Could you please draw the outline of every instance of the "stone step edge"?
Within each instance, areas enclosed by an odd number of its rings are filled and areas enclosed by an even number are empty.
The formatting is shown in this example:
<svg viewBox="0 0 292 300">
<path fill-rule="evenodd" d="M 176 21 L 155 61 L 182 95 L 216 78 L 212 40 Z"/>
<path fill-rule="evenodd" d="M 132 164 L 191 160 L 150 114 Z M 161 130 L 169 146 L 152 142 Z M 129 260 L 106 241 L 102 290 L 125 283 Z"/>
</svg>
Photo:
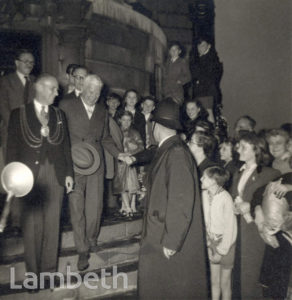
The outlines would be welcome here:
<svg viewBox="0 0 292 300">
<path fill-rule="evenodd" d="M 100 230 L 101 230 L 106 227 L 116 226 L 121 224 L 139 222 L 137 221 L 142 221 L 142 217 L 137 217 L 132 219 L 118 220 L 113 221 L 107 220 L 100 226 Z M 22 234 L 20 234 L 16 236 L 10 236 L 8 232 L 7 234 L 5 231 L 0 235 L 0 239 L 8 240 L 9 239 L 22 239 Z M 71 225 L 69 226 L 65 226 L 62 228 L 60 228 L 60 235 L 65 234 L 71 231 L 72 232 L 73 230 Z"/>
<path fill-rule="evenodd" d="M 93 298 L 88 298 L 86 299 L 95 300 L 108 300 L 119 299 L 119 300 L 123 299 L 127 299 L 129 298 L 127 297 L 132 297 L 128 299 L 139 299 L 138 298 L 138 290 L 137 286 L 134 287 L 124 292 L 119 291 L 111 293 L 109 296 L 109 294 L 101 296 L 100 296 Z M 134 297 L 136 298 L 133 298 Z"/>
<path fill-rule="evenodd" d="M 138 261 L 136 258 L 135 260 L 122 263 L 118 264 L 117 267 L 118 272 L 128 273 L 133 272 L 138 270 Z M 26 290 L 25 289 L 11 290 L 10 288 L 10 284 L 0 284 L 0 298 L 2 296 L 16 294 L 26 292 Z M 104 270 L 108 273 L 112 271 L 114 265 L 112 265 L 105 268 L 98 269 L 89 271 L 91 273 L 95 273 L 100 279 L 102 270 Z M 84 277 L 88 272 L 84 271 L 79 273 L 81 277 L 83 281 Z M 21 285 L 21 282 L 16 282 L 16 285 Z M 66 284 L 67 283 L 67 279 L 65 276 L 65 280 L 64 283 Z M 55 289 L 61 288 L 57 285 L 56 284 Z M 72 284 L 77 282 L 72 280 Z M 49 288 L 44 288 L 47 289 Z"/>
<path fill-rule="evenodd" d="M 115 248 L 121 246 L 126 246 L 132 243 L 136 243 L 140 241 L 140 235 L 133 235 L 125 239 L 125 238 L 104 243 L 101 244 L 97 246 L 96 250 L 92 251 L 90 251 L 91 253 L 95 252 L 96 253 L 103 250 Z M 19 255 L 1 257 L 0 260 L 0 265 L 8 265 L 14 263 L 24 262 L 24 255 L 23 253 Z M 71 247 L 73 248 L 66 248 L 61 250 L 58 256 L 59 257 L 63 257 L 76 255 L 78 254 L 75 247 Z"/>
</svg>

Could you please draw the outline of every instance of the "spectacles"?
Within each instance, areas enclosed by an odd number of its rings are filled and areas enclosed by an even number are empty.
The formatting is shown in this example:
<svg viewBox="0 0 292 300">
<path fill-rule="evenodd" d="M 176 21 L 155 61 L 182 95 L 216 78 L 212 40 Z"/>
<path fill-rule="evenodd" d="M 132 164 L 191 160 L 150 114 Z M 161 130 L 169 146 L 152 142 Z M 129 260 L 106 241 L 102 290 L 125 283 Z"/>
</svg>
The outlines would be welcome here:
<svg viewBox="0 0 292 300">
<path fill-rule="evenodd" d="M 17 60 L 27 65 L 35 65 L 35 62 L 33 61 L 29 61 L 25 60 L 25 61 L 19 59 Z"/>
</svg>

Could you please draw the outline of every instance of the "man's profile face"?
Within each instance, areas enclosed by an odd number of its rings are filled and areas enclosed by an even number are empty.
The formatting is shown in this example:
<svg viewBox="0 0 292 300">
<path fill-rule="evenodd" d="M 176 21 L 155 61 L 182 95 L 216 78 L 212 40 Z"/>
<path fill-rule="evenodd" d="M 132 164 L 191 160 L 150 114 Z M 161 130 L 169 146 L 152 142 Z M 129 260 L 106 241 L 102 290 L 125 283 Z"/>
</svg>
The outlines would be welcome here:
<svg viewBox="0 0 292 300">
<path fill-rule="evenodd" d="M 42 104 L 46 105 L 50 105 L 53 104 L 55 98 L 58 94 L 58 83 L 56 79 L 54 78 L 47 78 L 36 84 L 36 97 L 38 101 Z"/>
<path fill-rule="evenodd" d="M 35 62 L 33 55 L 30 53 L 22 53 L 15 61 L 15 63 L 17 71 L 26 76 L 28 76 L 31 72 L 34 66 Z"/>
</svg>

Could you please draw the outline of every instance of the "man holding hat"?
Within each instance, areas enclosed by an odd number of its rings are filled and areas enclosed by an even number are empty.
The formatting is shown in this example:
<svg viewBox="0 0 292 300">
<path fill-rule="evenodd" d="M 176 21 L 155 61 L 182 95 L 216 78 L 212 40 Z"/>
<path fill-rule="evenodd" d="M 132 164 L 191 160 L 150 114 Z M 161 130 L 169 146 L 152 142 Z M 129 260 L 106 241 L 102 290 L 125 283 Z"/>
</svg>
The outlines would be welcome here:
<svg viewBox="0 0 292 300">
<path fill-rule="evenodd" d="M 105 163 L 104 162 L 104 148 L 113 156 L 121 159 L 122 155 L 117 148 L 112 138 L 109 133 L 109 128 L 108 113 L 103 103 L 98 102 L 103 83 L 99 76 L 95 75 L 87 75 L 84 80 L 83 86 L 83 90 L 79 98 L 71 99 L 65 99 L 60 102 L 60 108 L 65 112 L 68 124 L 72 147 L 72 156 L 74 165 L 75 183 L 74 191 L 69 196 L 69 204 L 71 220 L 74 234 L 75 245 L 79 255 L 78 266 L 79 271 L 85 270 L 89 265 L 88 261 L 90 249 L 95 248 L 100 227 L 103 204 L 104 178 Z"/>
<path fill-rule="evenodd" d="M 205 259 L 200 196 L 197 175 L 192 157 L 187 147 L 176 132 L 182 128 L 179 119 L 179 106 L 170 99 L 165 99 L 158 104 L 153 117 L 154 126 L 153 133 L 158 146 L 148 171 L 146 203 L 139 261 L 138 278 L 138 289 L 140 299 L 207 299 Z"/>
</svg>

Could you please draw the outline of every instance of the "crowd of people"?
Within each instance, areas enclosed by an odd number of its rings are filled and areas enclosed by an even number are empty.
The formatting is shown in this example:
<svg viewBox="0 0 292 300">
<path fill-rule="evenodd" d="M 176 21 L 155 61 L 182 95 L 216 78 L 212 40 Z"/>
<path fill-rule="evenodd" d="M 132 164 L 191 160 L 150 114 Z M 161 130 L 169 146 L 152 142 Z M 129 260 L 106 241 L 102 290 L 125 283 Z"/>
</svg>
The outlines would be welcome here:
<svg viewBox="0 0 292 300">
<path fill-rule="evenodd" d="M 1 136 L 5 162 L 21 161 L 32 169 L 35 180 L 33 191 L 23 200 L 15 200 L 12 206 L 12 222 L 14 227 L 22 230 L 25 249 L 26 271 L 38 273 L 56 271 L 60 216 L 64 190 L 66 186 L 76 249 L 79 255 L 77 268 L 81 271 L 88 269 L 90 253 L 97 247 L 105 194 L 108 210 L 128 219 L 144 210 L 144 221 L 139 262 L 139 295 L 141 299 L 207 299 L 208 284 L 212 299 L 260 299 L 267 297 L 274 299 L 285 299 L 291 291 L 292 237 L 291 219 L 292 171 L 292 123 L 279 124 L 278 128 L 256 131 L 256 121 L 249 115 L 240 116 L 234 125 L 234 135 L 217 135 L 214 108 L 218 97 L 221 66 L 215 51 L 207 41 L 201 39 L 198 44 L 198 61 L 190 72 L 185 60 L 180 57 L 181 49 L 178 43 L 171 45 L 163 79 L 164 101 L 151 96 L 141 97 L 135 89 L 127 90 L 122 97 L 115 93 L 108 94 L 104 100 L 100 96 L 104 84 L 98 75 L 90 73 L 87 67 L 76 64 L 67 67 L 68 85 L 64 88 L 62 97 L 58 97 L 58 82 L 52 75 L 42 74 L 36 79 L 30 76 L 34 63 L 34 56 L 27 50 L 20 51 L 15 58 L 16 72 L 1 78 L 0 92 Z M 185 100 L 184 85 L 193 81 L 191 97 Z"/>
</svg>

